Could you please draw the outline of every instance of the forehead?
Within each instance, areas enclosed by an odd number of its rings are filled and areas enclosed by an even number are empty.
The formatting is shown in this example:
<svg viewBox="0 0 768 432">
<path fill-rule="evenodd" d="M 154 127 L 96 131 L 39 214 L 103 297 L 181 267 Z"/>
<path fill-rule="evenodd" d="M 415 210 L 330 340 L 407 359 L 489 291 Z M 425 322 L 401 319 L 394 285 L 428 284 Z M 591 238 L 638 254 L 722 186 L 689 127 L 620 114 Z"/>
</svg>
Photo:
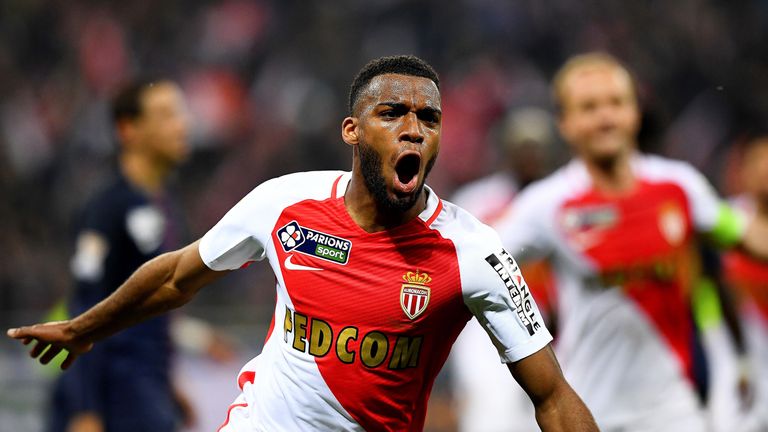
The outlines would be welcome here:
<svg viewBox="0 0 768 432">
<path fill-rule="evenodd" d="M 182 96 L 180 88 L 176 84 L 169 82 L 159 82 L 144 90 L 141 95 L 141 103 L 145 109 L 152 109 L 153 107 L 176 104 L 182 100 Z"/>
<path fill-rule="evenodd" d="M 575 68 L 567 73 L 563 81 L 562 94 L 565 100 L 570 100 L 598 96 L 604 94 L 625 94 L 633 92 L 631 79 L 628 73 L 623 69 L 615 65 L 599 64 L 586 65 Z"/>
<path fill-rule="evenodd" d="M 382 74 L 373 78 L 368 85 L 363 93 L 362 102 L 373 105 L 386 102 L 404 103 L 416 106 L 427 106 L 440 109 L 440 94 L 438 89 L 434 82 L 428 78 L 396 74 Z"/>
</svg>

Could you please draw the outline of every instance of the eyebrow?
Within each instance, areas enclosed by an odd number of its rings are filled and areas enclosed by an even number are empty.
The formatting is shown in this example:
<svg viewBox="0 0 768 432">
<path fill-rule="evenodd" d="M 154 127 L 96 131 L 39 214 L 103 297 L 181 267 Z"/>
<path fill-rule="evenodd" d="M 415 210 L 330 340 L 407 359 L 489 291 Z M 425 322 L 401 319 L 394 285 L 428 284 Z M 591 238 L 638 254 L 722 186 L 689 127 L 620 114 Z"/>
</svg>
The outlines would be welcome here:
<svg viewBox="0 0 768 432">
<path fill-rule="evenodd" d="M 386 106 L 398 110 L 404 110 L 408 107 L 404 103 L 396 102 L 382 102 L 377 104 L 377 106 Z M 430 106 L 417 110 L 420 112 L 435 113 L 441 115 L 442 111 L 440 109 Z"/>
</svg>

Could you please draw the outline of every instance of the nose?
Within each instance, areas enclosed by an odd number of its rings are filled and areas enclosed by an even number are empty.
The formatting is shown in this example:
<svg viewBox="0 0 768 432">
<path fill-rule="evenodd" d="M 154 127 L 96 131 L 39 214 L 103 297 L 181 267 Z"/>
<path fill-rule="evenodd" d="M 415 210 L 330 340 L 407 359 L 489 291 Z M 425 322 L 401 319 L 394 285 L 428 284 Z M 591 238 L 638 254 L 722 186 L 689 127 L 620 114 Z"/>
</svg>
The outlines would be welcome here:
<svg viewBox="0 0 768 432">
<path fill-rule="evenodd" d="M 410 112 L 403 116 L 403 125 L 399 136 L 399 140 L 419 144 L 423 143 L 424 139 L 424 135 L 418 118 L 416 114 L 412 112 Z"/>
</svg>

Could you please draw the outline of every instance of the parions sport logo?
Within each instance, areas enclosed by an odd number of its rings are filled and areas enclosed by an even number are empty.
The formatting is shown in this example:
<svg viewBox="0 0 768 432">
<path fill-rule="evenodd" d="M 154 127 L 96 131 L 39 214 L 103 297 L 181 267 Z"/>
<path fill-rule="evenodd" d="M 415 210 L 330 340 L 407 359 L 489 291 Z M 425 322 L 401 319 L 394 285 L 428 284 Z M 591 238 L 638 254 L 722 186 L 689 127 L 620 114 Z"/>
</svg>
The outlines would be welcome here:
<svg viewBox="0 0 768 432">
<path fill-rule="evenodd" d="M 296 221 L 292 221 L 276 231 L 276 235 L 285 252 L 297 252 L 335 263 L 345 265 L 348 261 L 352 245 L 351 241 L 335 236 L 301 226 Z"/>
<path fill-rule="evenodd" d="M 534 301 L 529 289 L 523 278 L 518 265 L 514 260 L 504 249 L 488 256 L 485 259 L 497 273 L 507 288 L 512 299 L 518 317 L 521 323 L 527 330 L 531 336 L 541 328 L 537 313 L 534 307 Z"/>
</svg>

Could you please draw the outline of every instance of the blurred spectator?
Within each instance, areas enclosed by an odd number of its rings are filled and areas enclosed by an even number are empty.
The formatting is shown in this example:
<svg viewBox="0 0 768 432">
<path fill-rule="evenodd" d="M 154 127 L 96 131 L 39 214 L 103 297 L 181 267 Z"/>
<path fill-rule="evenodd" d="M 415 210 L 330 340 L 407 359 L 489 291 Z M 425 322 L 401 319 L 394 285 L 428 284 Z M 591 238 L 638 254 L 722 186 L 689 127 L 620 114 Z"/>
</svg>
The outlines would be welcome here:
<svg viewBox="0 0 768 432">
<path fill-rule="evenodd" d="M 492 224 L 499 219 L 512 202 L 518 191 L 534 181 L 548 174 L 554 169 L 557 150 L 561 150 L 556 138 L 555 125 L 551 114 L 539 108 L 526 107 L 513 110 L 500 121 L 496 132 L 498 169 L 494 173 L 464 185 L 453 196 L 452 201 L 467 210 L 484 223 Z M 485 343 L 486 335 L 477 320 L 473 318 L 467 324 L 454 345 L 449 359 L 454 385 L 454 393 L 458 410 L 459 430 L 469 432 L 494 432 L 529 431 L 537 428 L 533 413 L 533 408 L 527 396 L 510 377 L 507 369 L 498 359 L 498 355 L 493 347 Z M 554 305 L 550 303 L 554 287 L 549 270 L 544 262 L 526 263 L 521 269 L 551 332 L 551 321 L 546 318 Z"/>
<path fill-rule="evenodd" d="M 182 93 L 178 86 L 170 81 L 139 80 L 128 85 L 117 94 L 113 104 L 113 112 L 120 150 L 116 180 L 90 200 L 78 222 L 76 253 L 70 265 L 78 285 L 70 300 L 70 315 L 78 315 L 108 296 L 142 264 L 182 241 L 175 210 L 164 184 L 172 171 L 186 156 L 188 149 L 186 136 L 187 122 Z M 168 316 L 161 316 L 140 324 L 121 333 L 96 347 L 59 378 L 54 389 L 49 428 L 50 432 L 147 431 L 177 431 L 182 422 L 191 423 L 194 418 L 187 398 L 174 387 L 171 377 L 171 347 Z M 204 334 L 188 323 L 182 333 Z"/>
</svg>

